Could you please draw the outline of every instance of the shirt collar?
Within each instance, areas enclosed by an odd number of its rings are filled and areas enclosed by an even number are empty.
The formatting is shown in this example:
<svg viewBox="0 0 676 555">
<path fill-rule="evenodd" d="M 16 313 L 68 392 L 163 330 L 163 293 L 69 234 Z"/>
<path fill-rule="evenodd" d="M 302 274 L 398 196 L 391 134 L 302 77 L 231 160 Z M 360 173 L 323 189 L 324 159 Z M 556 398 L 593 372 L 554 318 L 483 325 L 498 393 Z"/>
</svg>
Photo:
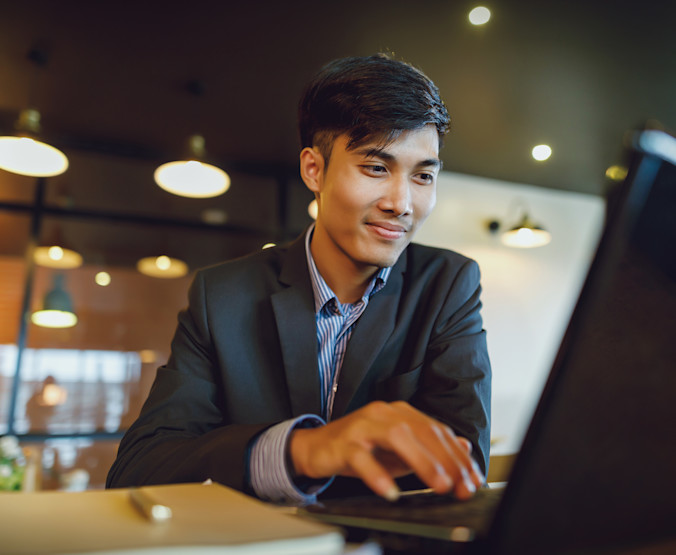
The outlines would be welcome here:
<svg viewBox="0 0 676 555">
<path fill-rule="evenodd" d="M 311 253 L 310 244 L 311 238 L 314 231 L 315 224 L 313 223 L 307 230 L 305 238 L 305 251 L 313 289 L 316 313 L 319 313 L 326 303 L 334 299 L 338 303 L 337 297 L 322 277 L 317 268 Z M 373 295 L 382 289 L 386 283 L 393 267 L 385 267 L 379 269 L 369 283 L 362 298 L 366 302 Z"/>
</svg>

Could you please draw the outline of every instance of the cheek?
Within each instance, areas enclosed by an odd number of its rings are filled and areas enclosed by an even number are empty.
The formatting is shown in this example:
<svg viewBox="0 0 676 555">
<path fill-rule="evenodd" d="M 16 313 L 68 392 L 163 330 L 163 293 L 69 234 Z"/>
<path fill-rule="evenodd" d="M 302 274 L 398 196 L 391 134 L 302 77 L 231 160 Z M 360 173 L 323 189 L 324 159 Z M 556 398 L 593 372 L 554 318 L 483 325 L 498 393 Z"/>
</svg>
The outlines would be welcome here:
<svg viewBox="0 0 676 555">
<path fill-rule="evenodd" d="M 425 188 L 419 190 L 413 201 L 414 205 L 414 212 L 418 221 L 421 222 L 426 219 L 433 209 L 436 203 L 436 188 Z"/>
<path fill-rule="evenodd" d="M 326 205 L 328 209 L 329 205 L 334 214 L 340 214 L 344 216 L 359 214 L 369 202 L 368 197 L 369 192 L 367 188 L 363 188 L 358 180 L 350 180 L 352 181 L 343 182 L 339 185 L 334 184 L 329 188 L 326 189 Z"/>
</svg>

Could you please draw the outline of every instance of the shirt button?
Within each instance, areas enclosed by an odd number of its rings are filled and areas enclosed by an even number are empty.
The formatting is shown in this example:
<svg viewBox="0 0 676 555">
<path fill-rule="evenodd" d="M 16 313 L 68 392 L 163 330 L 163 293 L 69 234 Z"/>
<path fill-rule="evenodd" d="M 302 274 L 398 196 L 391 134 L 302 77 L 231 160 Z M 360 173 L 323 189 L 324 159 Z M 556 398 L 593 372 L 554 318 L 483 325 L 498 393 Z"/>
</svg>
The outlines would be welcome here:
<svg viewBox="0 0 676 555">
<path fill-rule="evenodd" d="M 338 388 L 338 384 L 336 383 L 334 383 L 332 389 L 333 393 L 336 393 Z"/>
</svg>

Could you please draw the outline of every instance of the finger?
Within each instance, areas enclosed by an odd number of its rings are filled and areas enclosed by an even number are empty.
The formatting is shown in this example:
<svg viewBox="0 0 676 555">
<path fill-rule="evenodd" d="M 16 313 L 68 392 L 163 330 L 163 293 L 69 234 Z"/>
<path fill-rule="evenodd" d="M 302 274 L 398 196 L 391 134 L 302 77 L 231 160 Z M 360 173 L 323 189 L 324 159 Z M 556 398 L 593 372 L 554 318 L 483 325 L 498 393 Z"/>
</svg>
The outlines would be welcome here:
<svg viewBox="0 0 676 555">
<path fill-rule="evenodd" d="M 388 425 L 385 436 L 379 446 L 392 452 L 400 459 L 426 484 L 440 494 L 447 493 L 452 489 L 454 482 L 439 458 L 435 456 L 413 431 L 411 426 L 406 422 L 401 421 L 395 425 Z"/>
<path fill-rule="evenodd" d="M 471 455 L 472 449 L 472 445 L 470 441 L 465 438 L 456 436 L 450 427 L 444 425 L 444 432 L 449 441 L 449 446 L 453 449 L 454 453 L 462 463 L 467 474 L 467 478 L 475 488 L 479 488 L 485 483 L 485 479 L 476 462 Z"/>
<path fill-rule="evenodd" d="M 461 446 L 470 454 L 472 453 L 472 445 L 470 441 L 463 437 L 457 436 L 456 434 L 456 437 Z"/>
<path fill-rule="evenodd" d="M 404 402 L 387 403 L 373 402 L 358 411 L 365 417 L 365 421 L 360 421 L 358 429 L 369 438 L 371 452 L 378 448 L 392 453 L 400 460 L 426 484 L 439 493 L 446 493 L 450 491 L 453 485 L 453 481 L 446 471 L 445 467 L 430 451 L 427 445 L 423 444 L 410 427 L 413 425 L 419 427 L 420 417 L 424 415 Z"/>
<path fill-rule="evenodd" d="M 424 433 L 431 434 L 434 447 L 434 453 L 439 459 L 445 467 L 446 472 L 451 476 L 455 485 L 453 490 L 455 495 L 461 499 L 465 499 L 471 497 L 475 493 L 478 486 L 475 482 L 472 473 L 471 458 L 468 457 L 464 448 L 458 441 L 456 437 L 448 434 L 445 426 L 435 422 L 422 429 Z"/>
<path fill-rule="evenodd" d="M 375 458 L 369 451 L 355 445 L 347 454 L 346 458 L 351 471 L 350 474 L 360 478 L 373 492 L 390 501 L 396 501 L 399 497 L 400 491 L 396 483 L 388 472 Z"/>
<path fill-rule="evenodd" d="M 465 438 L 458 438 L 450 428 L 425 414 L 406 403 L 392 403 L 396 410 L 406 414 L 409 421 L 417 423 L 414 428 L 416 436 L 439 461 L 457 485 L 464 483 L 464 491 L 470 495 L 483 484 L 483 478 L 470 455 L 471 445 Z"/>
<path fill-rule="evenodd" d="M 480 487 L 484 485 L 486 481 L 486 479 L 479 467 L 476 460 L 472 457 L 473 447 L 471 442 L 467 439 L 463 437 L 456 436 L 461 445 L 465 448 L 468 454 L 471 458 L 472 467 L 474 472 L 474 478 L 477 483 L 477 487 Z"/>
</svg>

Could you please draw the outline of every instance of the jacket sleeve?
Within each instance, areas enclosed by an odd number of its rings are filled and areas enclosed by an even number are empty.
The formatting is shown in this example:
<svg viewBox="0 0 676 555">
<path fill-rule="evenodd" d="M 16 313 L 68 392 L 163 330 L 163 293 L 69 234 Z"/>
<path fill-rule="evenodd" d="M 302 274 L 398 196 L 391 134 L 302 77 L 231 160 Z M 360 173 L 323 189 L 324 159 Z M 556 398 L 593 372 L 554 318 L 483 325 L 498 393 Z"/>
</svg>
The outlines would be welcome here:
<svg viewBox="0 0 676 555">
<path fill-rule="evenodd" d="M 480 296 L 481 292 L 479 267 L 473 260 L 467 260 L 449 285 L 446 296 L 434 322 L 416 392 L 411 400 L 413 405 L 450 426 L 458 436 L 464 437 L 471 441 L 473 448 L 473 455 L 483 472 L 487 472 L 490 446 L 491 368 L 487 350 L 486 333 L 482 325 Z"/>
<path fill-rule="evenodd" d="M 170 359 L 165 366 L 159 368 L 150 392 L 139 417 L 122 439 L 116 459 L 108 474 L 107 487 L 126 487 L 150 484 L 205 481 L 207 478 L 240 490 L 246 490 L 246 465 L 248 444 L 255 436 L 271 424 L 237 424 L 227 421 L 222 391 L 208 324 L 203 277 L 199 272 L 190 288 L 188 309 L 181 311 L 176 332 L 172 342 Z"/>
</svg>

